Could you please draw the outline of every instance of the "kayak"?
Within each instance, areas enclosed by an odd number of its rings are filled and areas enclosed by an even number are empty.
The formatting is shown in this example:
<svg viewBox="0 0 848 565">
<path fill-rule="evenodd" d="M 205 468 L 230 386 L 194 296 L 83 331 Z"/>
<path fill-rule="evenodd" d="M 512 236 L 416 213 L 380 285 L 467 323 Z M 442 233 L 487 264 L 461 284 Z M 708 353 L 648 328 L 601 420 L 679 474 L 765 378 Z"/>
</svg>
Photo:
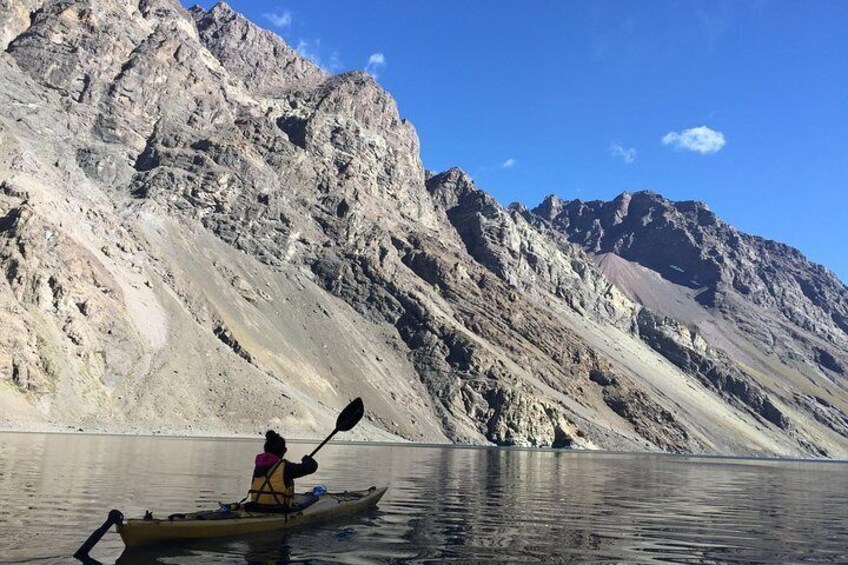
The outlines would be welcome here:
<svg viewBox="0 0 848 565">
<path fill-rule="evenodd" d="M 246 511 L 240 508 L 171 515 L 167 518 L 160 519 L 149 516 L 144 519 L 130 519 L 117 524 L 116 528 L 127 548 L 170 542 L 236 536 L 244 534 L 285 530 L 319 522 L 323 522 L 355 514 L 375 507 L 386 491 L 388 487 L 372 487 L 366 490 L 337 493 L 325 493 L 318 495 L 295 495 L 295 509 L 287 513 L 271 513 Z"/>
</svg>

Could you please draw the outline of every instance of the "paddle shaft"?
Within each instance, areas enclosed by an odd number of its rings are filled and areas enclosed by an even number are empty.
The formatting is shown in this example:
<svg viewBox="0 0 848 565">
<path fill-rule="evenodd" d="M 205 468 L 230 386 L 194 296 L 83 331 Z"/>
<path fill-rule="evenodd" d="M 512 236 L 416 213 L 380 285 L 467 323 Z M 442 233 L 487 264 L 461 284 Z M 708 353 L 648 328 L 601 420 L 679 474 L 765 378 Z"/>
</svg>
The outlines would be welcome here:
<svg viewBox="0 0 848 565">
<path fill-rule="evenodd" d="M 339 431 L 337 427 L 328 437 L 324 439 L 322 443 L 314 449 L 312 453 L 308 457 L 313 458 L 318 451 Z"/>
<path fill-rule="evenodd" d="M 356 398 L 348 404 L 342 412 L 338 416 L 334 430 L 309 456 L 311 459 L 338 431 L 349 431 L 358 423 L 364 414 L 364 406 L 361 398 Z"/>
<path fill-rule="evenodd" d="M 107 519 L 99 528 L 95 530 L 75 553 L 73 557 L 79 560 L 83 561 L 88 558 L 88 554 L 91 550 L 114 524 L 120 524 L 123 520 L 123 514 L 117 510 L 110 511 Z"/>
</svg>

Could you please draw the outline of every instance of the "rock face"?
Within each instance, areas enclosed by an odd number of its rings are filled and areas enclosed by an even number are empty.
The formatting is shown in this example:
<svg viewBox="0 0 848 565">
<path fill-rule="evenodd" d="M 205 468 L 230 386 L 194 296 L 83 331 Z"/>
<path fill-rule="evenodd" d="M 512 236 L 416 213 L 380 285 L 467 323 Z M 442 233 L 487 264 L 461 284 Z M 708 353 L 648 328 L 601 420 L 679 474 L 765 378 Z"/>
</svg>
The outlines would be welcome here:
<svg viewBox="0 0 848 565">
<path fill-rule="evenodd" d="M 611 253 L 652 270 L 671 283 L 697 291 L 694 298 L 702 306 L 720 313 L 761 347 L 775 352 L 783 362 L 802 368 L 812 366 L 835 378 L 844 377 L 848 351 L 848 289 L 832 272 L 808 260 L 797 250 L 781 243 L 742 233 L 722 221 L 701 202 L 670 202 L 654 192 L 640 192 L 634 194 L 624 193 L 611 202 L 565 202 L 551 196 L 533 211 L 556 230 L 594 254 Z"/>
<path fill-rule="evenodd" d="M 738 233 L 697 204 L 670 203 L 655 195 L 628 195 L 611 204 L 547 201 L 532 212 L 519 206 L 503 208 L 458 168 L 431 175 L 421 165 L 417 135 L 389 94 L 363 72 L 331 76 L 297 54 L 280 38 L 251 24 L 224 4 L 187 10 L 169 0 L 8 1 L 0 3 L 0 183 L 0 425 L 17 428 L 74 428 L 192 433 L 254 433 L 275 425 L 291 436 L 319 437 L 351 396 L 365 397 L 369 418 L 355 430 L 359 437 L 446 442 L 698 452 L 846 456 L 846 287 L 791 249 Z"/>
<path fill-rule="evenodd" d="M 552 195 L 527 215 L 594 255 L 602 271 L 627 295 L 647 308 L 637 316 L 638 331 L 646 342 L 688 373 L 706 377 L 709 385 L 741 402 L 774 425 L 791 429 L 792 421 L 769 399 L 769 393 L 817 419 L 817 410 L 830 404 L 825 398 L 844 398 L 848 360 L 848 333 L 844 324 L 848 311 L 848 289 L 832 272 L 806 259 L 798 250 L 779 243 L 743 233 L 722 221 L 701 202 L 672 202 L 653 192 L 624 193 L 611 202 L 564 201 Z M 679 326 L 679 331 L 657 331 L 657 317 L 646 310 L 651 309 L 677 319 L 659 324 L 669 327 Z M 827 424 L 832 430 L 844 436 L 844 418 Z M 810 395 L 818 399 L 811 408 Z M 726 351 L 711 350 L 711 345 Z M 693 350 L 704 353 L 693 356 Z"/>
</svg>

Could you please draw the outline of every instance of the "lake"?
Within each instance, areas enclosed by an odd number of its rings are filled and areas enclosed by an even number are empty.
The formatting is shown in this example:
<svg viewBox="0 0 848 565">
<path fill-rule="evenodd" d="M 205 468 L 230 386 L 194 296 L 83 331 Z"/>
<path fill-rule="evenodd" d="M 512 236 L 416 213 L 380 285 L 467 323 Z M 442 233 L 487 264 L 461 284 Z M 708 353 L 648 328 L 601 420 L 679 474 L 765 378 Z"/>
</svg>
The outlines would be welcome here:
<svg viewBox="0 0 848 565">
<path fill-rule="evenodd" d="M 319 472 L 298 481 L 298 491 L 323 483 L 331 491 L 390 484 L 390 489 L 376 511 L 309 530 L 124 554 L 119 535 L 110 531 L 90 554 L 104 563 L 465 563 L 469 562 L 576 563 L 848 563 L 848 464 L 586 452 L 416 446 L 331 444 L 318 453 Z M 148 509 L 159 515 L 217 507 L 217 502 L 241 500 L 248 486 L 253 460 L 264 440 L 106 436 L 66 434 L 0 433 L 0 563 L 70 563 L 72 553 L 115 507 L 129 517 L 139 517 Z M 297 460 L 315 444 L 290 443 L 288 458 Z"/>
</svg>

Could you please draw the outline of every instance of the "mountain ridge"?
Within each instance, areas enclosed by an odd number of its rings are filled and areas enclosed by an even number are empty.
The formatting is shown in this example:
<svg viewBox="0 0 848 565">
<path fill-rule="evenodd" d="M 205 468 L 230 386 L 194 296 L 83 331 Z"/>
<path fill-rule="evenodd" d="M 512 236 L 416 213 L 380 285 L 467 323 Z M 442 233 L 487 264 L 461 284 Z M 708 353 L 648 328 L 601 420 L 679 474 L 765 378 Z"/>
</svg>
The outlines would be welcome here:
<svg viewBox="0 0 848 565">
<path fill-rule="evenodd" d="M 666 232 L 661 246 L 636 227 L 646 217 L 637 206 L 566 204 L 560 212 L 501 206 L 458 168 L 432 175 L 422 165 L 417 134 L 390 95 L 365 73 L 329 75 L 222 3 L 207 11 L 164 0 L 6 1 L 4 5 L 0 127 L 0 265 L 0 316 L 8 330 L 0 333 L 0 423 L 7 427 L 251 434 L 273 425 L 292 435 L 317 437 L 351 396 L 366 397 L 370 416 L 356 432 L 359 438 L 707 453 L 846 456 L 848 430 L 842 290 L 799 259 L 754 244 L 693 203 L 679 210 L 658 197 L 642 202 Z M 700 295 L 671 265 L 693 272 L 711 295 Z M 775 276 L 757 276 L 757 253 L 769 258 Z M 726 243 L 737 236 L 741 251 Z M 680 242 L 658 258 L 668 242 Z"/>
</svg>

